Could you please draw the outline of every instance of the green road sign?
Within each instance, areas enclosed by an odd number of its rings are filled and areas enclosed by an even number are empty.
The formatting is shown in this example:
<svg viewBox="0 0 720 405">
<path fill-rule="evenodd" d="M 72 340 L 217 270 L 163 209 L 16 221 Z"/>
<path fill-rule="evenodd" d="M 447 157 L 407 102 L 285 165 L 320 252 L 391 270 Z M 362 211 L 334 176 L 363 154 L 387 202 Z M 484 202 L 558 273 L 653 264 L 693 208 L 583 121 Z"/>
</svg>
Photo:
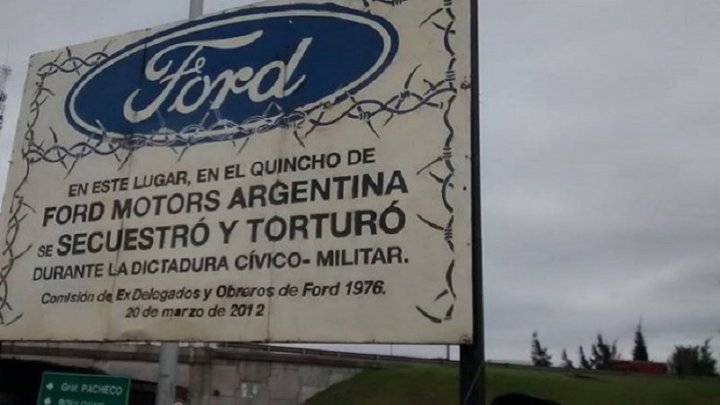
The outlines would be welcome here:
<svg viewBox="0 0 720 405">
<path fill-rule="evenodd" d="M 37 405 L 127 405 L 130 391 L 130 378 L 122 377 L 99 375 L 79 374 L 44 372 L 38 398 Z"/>
</svg>

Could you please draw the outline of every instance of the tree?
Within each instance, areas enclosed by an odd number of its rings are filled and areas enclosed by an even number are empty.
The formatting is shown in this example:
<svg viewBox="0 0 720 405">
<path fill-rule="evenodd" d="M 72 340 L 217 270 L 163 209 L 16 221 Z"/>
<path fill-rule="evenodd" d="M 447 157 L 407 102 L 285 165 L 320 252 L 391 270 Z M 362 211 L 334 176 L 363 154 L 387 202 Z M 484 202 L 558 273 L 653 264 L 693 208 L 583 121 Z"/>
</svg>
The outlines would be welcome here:
<svg viewBox="0 0 720 405">
<path fill-rule="evenodd" d="M 590 369 L 592 368 L 592 364 L 588 360 L 584 352 L 583 346 L 579 346 L 579 360 L 580 366 L 584 369 Z"/>
<path fill-rule="evenodd" d="M 697 376 L 712 376 L 717 374 L 715 369 L 716 361 L 712 355 L 712 351 L 710 347 L 710 339 L 707 339 L 702 346 L 676 346 L 668 362 L 669 366 L 671 372 L 680 376 L 696 375 Z"/>
<path fill-rule="evenodd" d="M 648 361 L 648 354 L 644 336 L 642 330 L 642 325 L 639 321 L 635 334 L 634 347 L 632 355 L 634 361 Z"/>
<path fill-rule="evenodd" d="M 707 375 L 709 376 L 716 375 L 716 367 L 717 361 L 713 358 L 712 351 L 710 347 L 710 343 L 711 339 L 707 339 L 701 347 L 700 350 L 700 362 L 702 367 L 703 375 Z"/>
<path fill-rule="evenodd" d="M 567 352 L 565 348 L 563 348 L 562 353 L 562 363 L 563 361 L 562 367 L 566 369 L 573 369 L 575 368 L 573 362 L 568 357 Z"/>
<path fill-rule="evenodd" d="M 592 356 L 590 362 L 595 369 L 600 370 L 609 369 L 614 361 L 620 360 L 620 356 L 617 350 L 617 341 L 614 341 L 612 345 L 605 344 L 601 332 L 597 336 L 597 342 L 592 345 Z"/>
<path fill-rule="evenodd" d="M 539 340 L 537 331 L 534 331 L 532 335 L 531 352 L 531 360 L 533 365 L 537 367 L 550 367 L 552 364 L 551 360 L 552 356 L 548 354 L 548 349 L 542 346 Z"/>
<path fill-rule="evenodd" d="M 671 373 L 681 376 L 692 375 L 696 373 L 698 368 L 697 366 L 699 359 L 699 352 L 697 346 L 680 346 L 676 346 L 668 361 L 668 365 Z"/>
</svg>

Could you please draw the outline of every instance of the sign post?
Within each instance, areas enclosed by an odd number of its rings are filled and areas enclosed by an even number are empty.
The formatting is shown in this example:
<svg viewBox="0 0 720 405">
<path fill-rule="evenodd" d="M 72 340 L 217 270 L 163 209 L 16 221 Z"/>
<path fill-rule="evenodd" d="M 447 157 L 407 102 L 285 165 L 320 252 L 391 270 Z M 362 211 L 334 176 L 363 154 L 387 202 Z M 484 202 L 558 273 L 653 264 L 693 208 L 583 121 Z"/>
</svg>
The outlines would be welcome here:
<svg viewBox="0 0 720 405">
<path fill-rule="evenodd" d="M 471 26 L 471 64 L 472 80 L 471 115 L 472 193 L 472 260 L 472 274 L 473 344 L 460 345 L 460 405 L 477 404 L 484 404 L 486 400 L 486 373 L 484 327 L 483 283 L 482 268 L 481 197 L 481 183 L 480 178 L 481 168 L 479 112 L 480 105 L 479 92 L 479 18 L 478 1 L 470 0 Z"/>
<path fill-rule="evenodd" d="M 37 405 L 72 405 L 87 404 L 110 405 L 128 405 L 130 386 L 130 378 L 124 377 L 97 375 L 44 372 L 38 397 Z"/>
<path fill-rule="evenodd" d="M 179 350 L 179 344 L 176 342 L 163 342 L 161 345 L 158 374 L 158 381 L 155 402 L 156 405 L 171 405 L 175 403 L 177 370 Z M 190 0 L 189 7 L 189 19 L 193 19 L 201 16 L 203 12 L 203 0 Z"/>
<path fill-rule="evenodd" d="M 155 401 L 155 405 L 171 405 L 175 404 L 176 394 L 176 381 L 179 347 L 178 342 L 164 342 L 161 346 L 158 374 L 158 380 Z"/>
</svg>

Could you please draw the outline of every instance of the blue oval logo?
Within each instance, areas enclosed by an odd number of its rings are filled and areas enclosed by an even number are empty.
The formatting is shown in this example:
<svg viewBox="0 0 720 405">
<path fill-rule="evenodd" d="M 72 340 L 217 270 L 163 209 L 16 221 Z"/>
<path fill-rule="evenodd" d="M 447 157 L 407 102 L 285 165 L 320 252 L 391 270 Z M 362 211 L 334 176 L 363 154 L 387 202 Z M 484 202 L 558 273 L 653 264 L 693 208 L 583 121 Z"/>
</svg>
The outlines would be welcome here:
<svg viewBox="0 0 720 405">
<path fill-rule="evenodd" d="M 338 102 L 368 85 L 384 71 L 397 53 L 398 35 L 392 25 L 383 18 L 344 7 L 324 4 L 250 8 L 185 23 L 136 42 L 115 53 L 83 75 L 70 91 L 65 103 L 65 113 L 72 126 L 89 137 L 119 142 L 128 147 L 167 145 L 172 146 L 235 139 L 290 125 L 324 104 Z"/>
</svg>

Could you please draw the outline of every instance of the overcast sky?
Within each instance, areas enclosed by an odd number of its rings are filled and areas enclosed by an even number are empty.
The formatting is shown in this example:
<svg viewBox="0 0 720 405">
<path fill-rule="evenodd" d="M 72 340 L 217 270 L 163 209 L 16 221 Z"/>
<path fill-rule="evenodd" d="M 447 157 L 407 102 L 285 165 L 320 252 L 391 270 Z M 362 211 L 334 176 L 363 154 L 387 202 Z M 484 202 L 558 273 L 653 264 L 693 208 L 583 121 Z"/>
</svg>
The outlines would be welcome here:
<svg viewBox="0 0 720 405">
<path fill-rule="evenodd" d="M 528 360 L 531 333 L 535 329 L 558 361 L 563 347 L 574 356 L 580 343 L 587 347 L 599 331 L 609 339 L 618 339 L 623 356 L 630 358 L 634 327 L 642 317 L 651 358 L 664 362 L 675 344 L 698 344 L 711 337 L 720 352 L 720 88 L 720 2 L 713 0 L 593 0 L 482 0 L 481 5 L 481 75 L 483 170 L 483 222 L 487 352 L 489 360 Z M 186 18 L 187 0 L 0 0 L 0 60 L 12 67 L 5 127 L 0 137 L 0 188 L 4 183 L 29 54 Z M 250 3 L 242 0 L 206 0 L 207 13 Z M 394 346 L 394 353 L 444 354 L 444 349 Z"/>
</svg>

